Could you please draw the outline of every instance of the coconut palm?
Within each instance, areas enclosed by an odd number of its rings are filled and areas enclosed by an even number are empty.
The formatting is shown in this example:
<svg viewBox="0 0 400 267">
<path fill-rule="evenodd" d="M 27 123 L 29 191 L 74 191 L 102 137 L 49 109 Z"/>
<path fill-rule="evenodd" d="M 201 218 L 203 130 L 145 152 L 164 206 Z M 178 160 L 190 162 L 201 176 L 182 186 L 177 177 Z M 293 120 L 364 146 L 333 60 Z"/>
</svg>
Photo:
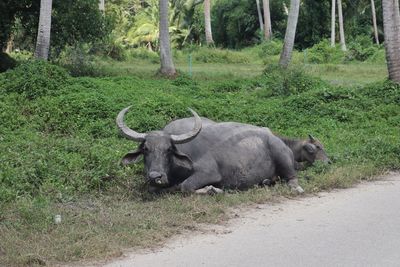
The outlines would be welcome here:
<svg viewBox="0 0 400 267">
<path fill-rule="evenodd" d="M 335 4 L 336 0 L 332 0 L 331 5 L 331 46 L 334 47 L 335 45 L 335 23 L 336 19 L 335 8 L 336 10 Z"/>
<path fill-rule="evenodd" d="M 400 84 L 400 21 L 399 0 L 382 0 L 383 21 L 385 50 L 386 50 L 386 58 L 389 76 L 389 80 L 390 79 Z"/>
<path fill-rule="evenodd" d="M 261 32 L 263 32 L 264 24 L 262 15 L 261 11 L 260 4 L 259 0 L 256 0 L 257 9 L 259 21 L 260 28 Z"/>
<path fill-rule="evenodd" d="M 99 0 L 99 10 L 103 12 L 105 11 L 105 0 Z"/>
<path fill-rule="evenodd" d="M 160 55 L 161 63 L 160 74 L 167 76 L 175 76 L 176 72 L 173 62 L 172 57 L 170 42 L 169 30 L 168 11 L 168 0 L 159 0 L 159 14 L 160 18 L 159 27 L 160 35 L 159 33 Z"/>
<path fill-rule="evenodd" d="M 41 59 L 48 60 L 50 41 L 51 19 L 52 4 L 52 0 L 41 0 L 40 7 L 40 11 L 38 31 L 37 38 L 35 53 L 35 57 L 39 59 Z"/>
<path fill-rule="evenodd" d="M 147 0 L 147 6 L 135 15 L 135 22 L 128 28 L 126 36 L 121 38 L 123 44 L 136 47 L 139 46 L 145 46 L 150 50 L 159 50 L 159 0 Z M 174 0 L 169 2 L 169 17 L 168 15 L 170 40 L 173 47 L 180 47 L 184 45 L 191 32 L 192 26 L 192 22 L 191 20 L 193 16 L 195 6 L 201 3 L 201 1 L 185 0 Z"/>
<path fill-rule="evenodd" d="M 272 31 L 270 13 L 270 7 L 269 0 L 263 0 L 264 19 L 264 35 L 266 40 L 270 40 L 272 36 Z"/>
<path fill-rule="evenodd" d="M 338 10 L 339 26 L 339 30 L 340 40 L 341 48 L 344 52 L 345 51 L 347 50 L 345 40 L 344 32 L 343 19 L 342 4 L 342 0 L 337 0 Z"/>
<path fill-rule="evenodd" d="M 375 5 L 374 0 L 371 0 L 371 8 L 373 24 L 374 33 L 376 44 L 379 45 L 379 38 L 377 25 L 376 14 Z"/>
<path fill-rule="evenodd" d="M 214 43 L 212 36 L 211 19 L 211 0 L 204 0 L 204 8 L 205 26 L 205 31 L 206 41 L 207 45 L 213 45 Z"/>
<path fill-rule="evenodd" d="M 296 30 L 298 19 L 300 3 L 300 0 L 291 0 L 286 31 L 285 35 L 283 48 L 280 56 L 279 65 L 286 69 L 289 64 L 294 44 L 294 42 Z"/>
</svg>

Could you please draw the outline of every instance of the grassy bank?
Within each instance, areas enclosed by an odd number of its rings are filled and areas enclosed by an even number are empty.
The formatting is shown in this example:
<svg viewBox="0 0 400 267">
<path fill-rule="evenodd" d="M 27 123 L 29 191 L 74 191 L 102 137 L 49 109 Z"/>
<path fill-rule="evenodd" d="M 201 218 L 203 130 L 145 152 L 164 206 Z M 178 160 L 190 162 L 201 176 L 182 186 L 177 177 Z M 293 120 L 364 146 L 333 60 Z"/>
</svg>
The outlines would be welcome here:
<svg viewBox="0 0 400 267">
<path fill-rule="evenodd" d="M 175 80 L 161 79 L 153 76 L 158 64 L 142 59 L 140 64 L 126 62 L 115 64 L 105 63 L 106 70 L 114 73 L 98 78 L 72 78 L 63 69 L 42 63 L 29 63 L 0 76 L 0 163 L 0 265 L 27 265 L 99 258 L 117 255 L 122 248 L 152 246 L 177 233 L 195 228 L 197 223 L 218 223 L 231 215 L 226 208 L 245 204 L 272 201 L 280 196 L 291 196 L 286 187 L 261 188 L 215 196 L 182 196 L 178 194 L 155 197 L 146 193 L 143 183 L 142 164 L 122 168 L 118 162 L 126 152 L 135 148 L 136 144 L 119 136 L 114 121 L 119 110 L 129 105 L 135 106 L 127 115 L 128 126 L 143 132 L 161 128 L 171 120 L 190 115 L 186 107 L 192 107 L 201 115 L 219 121 L 239 121 L 269 127 L 274 131 L 286 136 L 303 137 L 310 133 L 322 141 L 334 163 L 329 166 L 317 165 L 299 174 L 301 184 L 308 193 L 350 186 L 362 179 L 369 179 L 385 170 L 400 168 L 400 107 L 400 87 L 389 82 L 380 82 L 359 86 L 348 85 L 362 84 L 367 76 L 373 81 L 381 80 L 385 74 L 383 67 L 361 64 L 352 66 L 342 65 L 333 66 L 321 65 L 305 66 L 305 71 L 323 77 L 326 81 L 306 75 L 297 67 L 284 74 L 270 65 L 264 75 L 261 63 L 197 63 L 193 67 L 193 78 L 182 75 Z M 56 225 L 53 221 L 54 214 L 61 214 L 63 222 Z M 343 82 L 335 83 L 333 77 L 339 77 Z"/>
</svg>

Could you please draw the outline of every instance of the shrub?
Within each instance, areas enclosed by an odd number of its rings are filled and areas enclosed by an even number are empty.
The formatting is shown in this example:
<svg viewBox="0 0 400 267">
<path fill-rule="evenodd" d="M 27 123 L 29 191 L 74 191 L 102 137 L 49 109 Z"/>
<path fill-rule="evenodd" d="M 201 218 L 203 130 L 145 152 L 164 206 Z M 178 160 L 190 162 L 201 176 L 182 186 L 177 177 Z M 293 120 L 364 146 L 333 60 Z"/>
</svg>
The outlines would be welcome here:
<svg viewBox="0 0 400 267">
<path fill-rule="evenodd" d="M 262 57 L 269 56 L 278 55 L 281 53 L 283 45 L 282 41 L 278 40 L 270 40 L 272 41 L 267 41 L 263 42 L 260 46 L 261 50 L 259 52 L 259 56 Z"/>
<path fill-rule="evenodd" d="M 308 49 L 307 50 L 307 61 L 311 63 L 319 63 L 317 64 L 326 63 L 341 63 L 343 62 L 345 58 L 345 54 L 338 46 L 332 47 L 329 42 L 328 40 L 324 40 L 319 43 Z"/>
<path fill-rule="evenodd" d="M 357 36 L 354 41 L 350 42 L 348 46 L 348 50 L 346 54 L 346 61 L 353 61 L 355 60 L 360 61 L 364 61 L 378 53 L 379 50 L 383 50 L 383 46 L 378 46 L 373 44 L 371 39 L 369 36 L 361 35 L 362 36 Z"/>
<path fill-rule="evenodd" d="M 43 61 L 32 60 L 21 64 L 12 70 L 2 74 L 5 81 L 4 83 L 0 84 L 0 91 L 11 92 L 15 92 L 23 95 L 29 99 L 34 99 L 46 95 L 56 95 L 69 83 L 70 77 L 66 71 L 62 68 Z"/>
<path fill-rule="evenodd" d="M 17 62 L 11 57 L 8 54 L 0 52 L 0 73 L 5 71 L 9 69 L 11 69 L 15 67 Z"/>
<path fill-rule="evenodd" d="M 82 44 L 77 46 L 65 47 L 55 62 L 63 67 L 68 70 L 71 76 L 75 77 L 86 76 L 90 76 L 94 77 L 98 76 L 102 76 L 102 70 L 98 67 L 94 61 L 94 56 L 90 54 L 90 46 Z"/>
<path fill-rule="evenodd" d="M 263 73 L 265 77 L 265 82 L 269 88 L 267 96 L 270 94 L 274 96 L 298 94 L 310 90 L 314 89 L 320 85 L 322 81 L 306 74 L 304 72 L 300 67 L 284 69 L 278 65 L 274 64 L 269 64 L 266 68 Z"/>
</svg>

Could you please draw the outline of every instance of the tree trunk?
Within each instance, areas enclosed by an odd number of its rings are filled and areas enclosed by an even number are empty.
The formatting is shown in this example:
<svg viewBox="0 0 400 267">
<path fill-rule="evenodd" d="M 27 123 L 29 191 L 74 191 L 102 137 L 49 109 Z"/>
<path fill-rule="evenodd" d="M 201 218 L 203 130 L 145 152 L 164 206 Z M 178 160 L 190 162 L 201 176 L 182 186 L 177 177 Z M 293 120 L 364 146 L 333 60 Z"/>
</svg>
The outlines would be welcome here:
<svg viewBox="0 0 400 267">
<path fill-rule="evenodd" d="M 264 25 L 263 19 L 261 11 L 260 4 L 259 0 L 256 0 L 257 9 L 259 21 L 260 28 L 261 32 L 265 32 L 263 31 Z"/>
<path fill-rule="evenodd" d="M 5 52 L 9 54 L 13 51 L 14 39 L 14 35 L 15 34 L 11 33 L 8 42 L 7 40 L 7 44 Z"/>
<path fill-rule="evenodd" d="M 170 44 L 169 32 L 168 13 L 168 0 L 159 0 L 159 7 L 160 19 L 159 28 L 160 56 L 161 63 L 160 74 L 167 76 L 175 76 L 176 72 L 173 62 Z"/>
<path fill-rule="evenodd" d="M 331 5 L 331 46 L 334 47 L 335 45 L 335 26 L 336 16 L 335 12 L 336 8 L 335 2 L 336 4 L 336 0 L 332 0 Z"/>
<path fill-rule="evenodd" d="M 99 0 L 99 10 L 103 12 L 105 11 L 105 0 Z"/>
<path fill-rule="evenodd" d="M 210 1 L 212 0 L 204 0 L 204 10 L 205 24 L 205 28 L 206 44 L 209 45 L 213 45 L 214 43 L 212 36 L 211 19 L 211 5 Z"/>
<path fill-rule="evenodd" d="M 50 41 L 51 20 L 52 4 L 52 0 L 41 0 L 40 9 L 39 25 L 38 30 L 37 40 L 35 53 L 35 57 L 39 59 L 41 59 L 48 60 Z"/>
<path fill-rule="evenodd" d="M 373 24 L 374 33 L 376 44 L 379 45 L 379 38 L 377 24 L 376 17 L 376 13 L 374 0 L 371 0 L 371 8 Z"/>
<path fill-rule="evenodd" d="M 399 0 L 382 0 L 383 21 L 384 35 L 384 41 L 386 53 L 386 58 L 389 76 L 389 80 L 390 79 L 400 84 L 400 21 Z"/>
<path fill-rule="evenodd" d="M 342 0 L 337 0 L 338 9 L 339 25 L 340 42 L 342 51 L 346 51 L 347 50 L 345 41 L 344 30 L 343 21 L 342 4 Z"/>
<path fill-rule="evenodd" d="M 272 31 L 270 13 L 270 9 L 269 0 L 263 0 L 264 19 L 264 32 L 265 38 L 266 40 L 270 40 L 272 36 Z"/>
<path fill-rule="evenodd" d="M 288 18 L 287 26 L 285 35 L 283 48 L 280 57 L 279 65 L 286 69 L 291 59 L 292 50 L 293 50 L 295 36 L 298 19 L 300 3 L 300 0 L 291 0 L 290 8 Z"/>
</svg>

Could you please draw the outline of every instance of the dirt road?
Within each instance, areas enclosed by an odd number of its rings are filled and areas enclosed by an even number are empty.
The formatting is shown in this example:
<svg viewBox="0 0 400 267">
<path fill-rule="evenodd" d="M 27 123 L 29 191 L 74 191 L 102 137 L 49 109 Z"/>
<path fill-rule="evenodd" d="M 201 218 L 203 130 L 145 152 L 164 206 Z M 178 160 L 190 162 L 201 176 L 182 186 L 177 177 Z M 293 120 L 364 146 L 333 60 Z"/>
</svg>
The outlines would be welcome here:
<svg viewBox="0 0 400 267">
<path fill-rule="evenodd" d="M 178 237 L 156 251 L 144 251 L 126 255 L 122 258 L 100 265 L 109 266 L 165 267 L 170 266 L 208 266 L 228 267 L 241 266 L 400 266 L 400 175 L 392 174 L 379 181 L 361 184 L 355 188 L 320 194 L 314 197 L 286 201 L 280 204 L 273 204 L 260 205 L 254 209 L 229 222 L 228 226 L 218 226 L 216 231 L 205 234 L 196 234 Z"/>
</svg>

